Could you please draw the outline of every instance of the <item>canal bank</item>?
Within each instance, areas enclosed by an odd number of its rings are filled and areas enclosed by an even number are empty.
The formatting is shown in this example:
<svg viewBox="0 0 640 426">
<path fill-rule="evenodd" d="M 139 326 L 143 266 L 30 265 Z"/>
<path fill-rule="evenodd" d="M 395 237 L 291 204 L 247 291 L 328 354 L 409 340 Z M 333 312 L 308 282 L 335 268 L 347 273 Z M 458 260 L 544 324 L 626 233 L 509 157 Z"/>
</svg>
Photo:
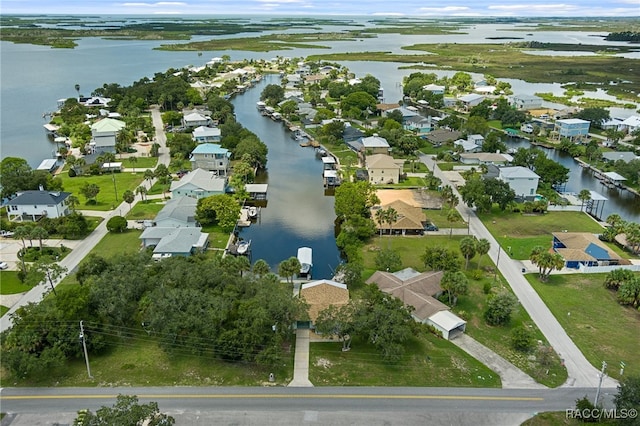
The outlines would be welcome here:
<svg viewBox="0 0 640 426">
<path fill-rule="evenodd" d="M 302 147 L 291 137 L 290 132 L 282 123 L 261 115 L 256 106 L 262 91 L 269 84 L 279 84 L 279 77 L 275 75 L 267 75 L 252 88 L 232 99 L 238 122 L 258 136 L 269 147 L 267 169 L 258 174 L 256 183 L 268 183 L 266 206 L 261 209 L 258 220 L 250 226 L 239 231 L 239 236 L 245 240 L 251 240 L 251 260 L 264 259 L 276 274 L 279 262 L 296 256 L 299 247 L 310 247 L 313 251 L 312 279 L 331 278 L 336 267 L 340 262 L 340 254 L 335 242 L 335 223 L 334 198 L 325 194 L 322 174 L 324 166 L 312 147 Z"/>
</svg>

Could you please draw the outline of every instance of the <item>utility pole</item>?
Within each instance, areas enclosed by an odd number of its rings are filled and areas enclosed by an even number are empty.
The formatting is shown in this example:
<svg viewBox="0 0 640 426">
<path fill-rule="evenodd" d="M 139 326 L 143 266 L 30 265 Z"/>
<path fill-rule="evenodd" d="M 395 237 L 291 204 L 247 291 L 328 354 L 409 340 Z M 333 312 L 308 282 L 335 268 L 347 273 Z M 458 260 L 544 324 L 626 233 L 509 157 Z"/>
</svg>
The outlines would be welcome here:
<svg viewBox="0 0 640 426">
<path fill-rule="evenodd" d="M 594 402 L 594 406 L 597 407 L 601 389 L 602 383 L 605 376 L 605 372 L 607 367 L 607 365 L 606 361 L 602 361 L 602 369 L 599 375 L 599 382 Z"/>
<path fill-rule="evenodd" d="M 501 251 L 501 247 L 499 244 L 498 249 L 498 251 L 496 263 L 496 268 L 494 274 L 494 283 L 497 279 L 497 276 L 499 264 L 500 255 Z"/>
<path fill-rule="evenodd" d="M 81 340 L 83 348 L 86 365 L 89 379 L 93 379 L 93 377 L 91 374 L 88 355 L 86 344 L 86 341 L 84 331 L 83 322 L 81 319 L 80 324 L 80 332 L 79 339 Z"/>
</svg>

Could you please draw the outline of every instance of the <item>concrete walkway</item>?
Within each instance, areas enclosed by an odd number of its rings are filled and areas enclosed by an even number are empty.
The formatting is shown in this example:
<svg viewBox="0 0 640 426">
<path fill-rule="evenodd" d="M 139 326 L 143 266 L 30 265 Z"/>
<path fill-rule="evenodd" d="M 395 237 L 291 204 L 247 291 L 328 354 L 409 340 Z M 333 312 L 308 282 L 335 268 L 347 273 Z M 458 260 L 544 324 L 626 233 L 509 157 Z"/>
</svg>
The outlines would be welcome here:
<svg viewBox="0 0 640 426">
<path fill-rule="evenodd" d="M 310 329 L 296 329 L 296 340 L 294 364 L 294 376 L 292 381 L 287 385 L 290 387 L 313 387 L 313 384 L 309 380 L 308 376 L 309 370 L 309 342 Z"/>
<path fill-rule="evenodd" d="M 502 383 L 502 388 L 509 389 L 544 389 L 547 387 L 538 383 L 532 378 L 517 367 L 471 337 L 465 334 L 462 334 L 451 340 L 451 342 L 479 361 L 484 364 L 500 376 Z"/>
</svg>

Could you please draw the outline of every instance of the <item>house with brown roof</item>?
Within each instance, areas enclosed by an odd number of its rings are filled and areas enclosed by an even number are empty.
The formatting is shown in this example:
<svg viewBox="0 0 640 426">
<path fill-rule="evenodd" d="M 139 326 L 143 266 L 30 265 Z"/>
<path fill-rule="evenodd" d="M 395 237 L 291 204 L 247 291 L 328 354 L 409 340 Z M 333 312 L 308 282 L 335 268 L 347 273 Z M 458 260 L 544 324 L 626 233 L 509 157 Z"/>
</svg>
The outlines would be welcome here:
<svg viewBox="0 0 640 426">
<path fill-rule="evenodd" d="M 402 200 L 396 200 L 388 204 L 371 207 L 371 215 L 376 225 L 378 232 L 387 233 L 401 233 L 404 235 L 407 233 L 421 234 L 423 233 L 426 220 L 426 216 L 421 207 L 411 205 Z M 380 209 L 387 209 L 392 208 L 398 213 L 398 219 L 390 225 L 386 222 L 380 222 L 376 217 L 376 211 Z"/>
<path fill-rule="evenodd" d="M 343 306 L 349 303 L 349 292 L 345 283 L 344 284 L 329 280 L 320 280 L 302 284 L 300 291 L 300 298 L 306 302 L 308 306 L 309 317 L 312 327 L 321 312 L 331 306 Z"/>
<path fill-rule="evenodd" d="M 369 284 L 375 284 L 382 291 L 402 300 L 404 304 L 413 308 L 412 315 L 416 321 L 430 325 L 439 330 L 445 339 L 451 340 L 466 329 L 466 322 L 450 312 L 450 308 L 445 304 L 439 301 L 436 297 L 442 293 L 441 282 L 443 271 L 429 271 L 420 273 L 409 267 L 400 271 L 393 273 L 377 271 L 365 282 Z"/>
<path fill-rule="evenodd" d="M 369 181 L 373 184 L 393 184 L 398 183 L 402 166 L 391 156 L 384 154 L 375 154 L 366 156 L 366 167 L 369 177 Z M 405 160 L 399 160 L 403 163 Z"/>
<path fill-rule="evenodd" d="M 579 268 L 582 266 L 602 266 L 626 264 L 627 262 L 607 246 L 595 235 L 590 233 L 574 232 L 553 233 L 553 250 L 564 258 L 566 268 Z"/>
</svg>

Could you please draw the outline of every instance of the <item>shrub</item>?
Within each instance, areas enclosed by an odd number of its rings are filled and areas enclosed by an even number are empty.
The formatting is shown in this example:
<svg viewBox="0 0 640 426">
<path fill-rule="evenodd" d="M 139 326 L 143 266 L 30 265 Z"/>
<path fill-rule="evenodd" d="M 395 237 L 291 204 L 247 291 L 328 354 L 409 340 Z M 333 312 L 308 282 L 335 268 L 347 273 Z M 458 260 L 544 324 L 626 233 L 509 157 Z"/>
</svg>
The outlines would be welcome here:
<svg viewBox="0 0 640 426">
<path fill-rule="evenodd" d="M 492 285 L 491 282 L 485 282 L 483 286 L 483 293 L 486 295 L 490 294 L 492 289 Z"/>
<path fill-rule="evenodd" d="M 489 298 L 487 305 L 487 308 L 484 314 L 485 319 L 489 325 L 502 325 L 508 323 L 510 319 L 512 311 L 516 306 L 518 302 L 516 297 L 512 294 L 506 291 Z"/>
<path fill-rule="evenodd" d="M 113 216 L 107 223 L 107 229 L 111 232 L 122 232 L 126 230 L 127 228 L 127 221 L 124 217 L 120 216 Z"/>
<path fill-rule="evenodd" d="M 527 353 L 532 351 L 535 346 L 535 342 L 533 334 L 530 329 L 525 326 L 520 326 L 513 329 L 511 336 L 511 344 L 514 349 L 523 352 Z"/>
</svg>

